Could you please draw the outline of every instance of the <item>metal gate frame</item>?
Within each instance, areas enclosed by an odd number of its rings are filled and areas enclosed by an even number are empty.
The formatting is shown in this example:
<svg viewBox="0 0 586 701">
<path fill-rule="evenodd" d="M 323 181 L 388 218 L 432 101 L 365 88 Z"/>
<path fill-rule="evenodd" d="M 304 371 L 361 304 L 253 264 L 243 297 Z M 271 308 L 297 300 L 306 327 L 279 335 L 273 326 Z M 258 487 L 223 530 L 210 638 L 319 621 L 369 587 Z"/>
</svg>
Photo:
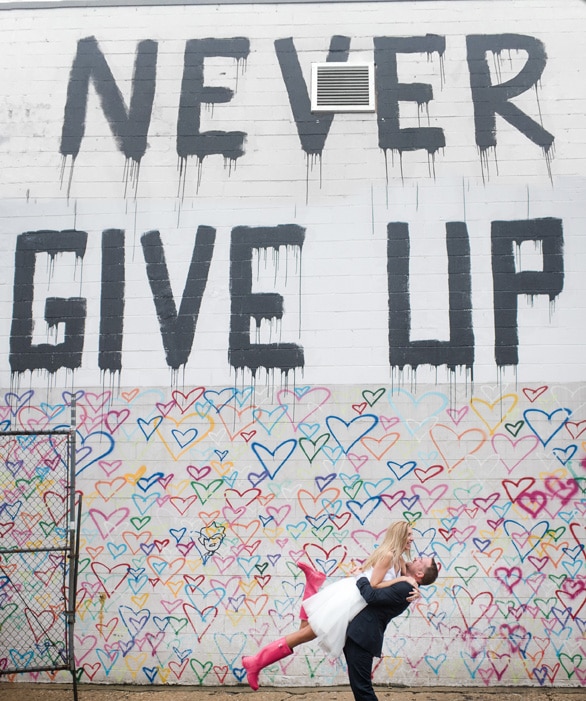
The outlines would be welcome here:
<svg viewBox="0 0 586 701">
<path fill-rule="evenodd" d="M 68 670 L 72 676 L 74 701 L 78 699 L 74 646 L 74 635 L 81 513 L 81 496 L 75 493 L 75 462 L 76 451 L 75 406 L 71 404 L 71 428 L 51 431 L 5 431 L 0 433 L 0 485 L 15 503 L 0 505 L 0 527 L 4 528 L 0 541 L 0 675 L 31 672 Z M 35 447 L 32 458 L 36 462 L 36 441 L 44 436 L 54 458 L 41 455 L 40 464 L 28 465 L 30 478 L 32 466 L 34 479 L 16 479 L 25 461 L 20 459 L 22 447 Z M 34 611 L 31 607 L 40 595 L 31 596 L 28 590 L 39 589 L 34 575 L 45 585 L 41 598 L 58 592 L 58 604 L 49 605 L 49 610 Z M 27 518 L 30 530 L 23 533 L 14 528 L 21 514 Z M 32 505 L 45 509 L 46 520 L 39 514 L 27 514 L 22 508 Z M 40 492 L 46 477 L 56 478 L 47 480 L 47 488 L 62 483 L 62 495 L 49 489 Z M 38 562 L 49 563 L 46 570 L 32 568 Z M 64 447 L 63 454 L 55 449 L 53 439 L 61 441 L 59 448 Z M 9 461 L 14 448 L 16 461 Z M 4 511 L 11 520 L 4 524 Z M 44 534 L 46 539 L 29 540 Z M 34 484 L 34 489 L 27 492 L 27 485 Z M 55 475 L 54 464 L 62 469 Z M 59 589 L 50 592 L 50 585 Z M 17 576 L 24 571 L 25 579 Z"/>
</svg>

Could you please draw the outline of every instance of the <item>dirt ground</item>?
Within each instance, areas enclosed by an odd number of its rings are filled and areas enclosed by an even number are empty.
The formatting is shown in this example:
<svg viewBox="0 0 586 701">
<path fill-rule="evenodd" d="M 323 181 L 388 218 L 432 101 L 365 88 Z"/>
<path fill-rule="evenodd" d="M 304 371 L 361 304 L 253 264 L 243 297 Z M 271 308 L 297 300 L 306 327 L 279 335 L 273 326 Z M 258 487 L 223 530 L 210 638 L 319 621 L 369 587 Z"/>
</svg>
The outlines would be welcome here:
<svg viewBox="0 0 586 701">
<path fill-rule="evenodd" d="M 78 701 L 354 701 L 349 687 L 291 688 L 268 687 L 255 692 L 241 686 L 228 688 L 175 686 L 127 686 L 80 684 L 78 688 Z M 582 688 L 494 687 L 489 688 L 471 687 L 433 687 L 413 688 L 377 687 L 376 692 L 380 701 L 500 701 L 504 698 L 508 701 L 586 701 L 586 690 Z M 74 701 L 73 685 L 64 684 L 0 683 L 0 701 Z"/>
</svg>

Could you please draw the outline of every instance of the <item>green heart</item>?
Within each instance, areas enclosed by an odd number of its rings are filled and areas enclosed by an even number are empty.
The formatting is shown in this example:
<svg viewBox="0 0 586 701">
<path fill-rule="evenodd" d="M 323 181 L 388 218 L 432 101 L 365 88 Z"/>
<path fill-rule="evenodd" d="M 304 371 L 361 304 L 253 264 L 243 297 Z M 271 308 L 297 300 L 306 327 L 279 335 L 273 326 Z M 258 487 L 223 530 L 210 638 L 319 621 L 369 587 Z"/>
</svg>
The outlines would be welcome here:
<svg viewBox="0 0 586 701">
<path fill-rule="evenodd" d="M 301 438 L 299 441 L 299 446 L 311 464 L 321 450 L 327 443 L 330 437 L 329 432 L 321 435 L 314 441 L 308 438 Z M 313 445 L 313 451 L 310 450 L 308 444 Z"/>
<path fill-rule="evenodd" d="M 188 618 L 181 618 L 170 616 L 168 618 L 169 623 L 175 634 L 178 634 L 184 628 L 188 625 Z"/>
<path fill-rule="evenodd" d="M 511 423 L 505 423 L 505 428 L 513 437 L 517 436 L 524 424 L 523 419 L 513 424 Z"/>
<path fill-rule="evenodd" d="M 468 567 L 456 566 L 455 569 L 457 573 L 463 580 L 466 585 L 475 577 L 479 569 L 476 565 L 472 565 Z"/>
<path fill-rule="evenodd" d="M 312 663 L 316 658 L 312 656 L 312 658 L 305 654 L 305 660 L 308 668 L 309 674 L 309 678 L 311 679 L 315 678 L 317 672 L 319 668 L 324 662 L 326 658 L 322 655 L 317 658 L 317 664 L 312 665 Z"/>
<path fill-rule="evenodd" d="M 79 560 L 78 565 L 78 573 L 82 572 L 89 567 L 91 560 L 90 558 L 84 558 Z"/>
<path fill-rule="evenodd" d="M 547 535 L 551 537 L 557 542 L 565 532 L 566 528 L 562 526 L 560 528 L 556 529 L 551 529 L 547 531 Z"/>
<path fill-rule="evenodd" d="M 343 491 L 348 495 L 350 499 L 355 499 L 357 494 L 361 489 L 363 485 L 363 480 L 358 480 L 351 485 L 343 487 Z"/>
<path fill-rule="evenodd" d="M 496 599 L 495 603 L 504 619 L 508 618 L 510 611 L 511 606 L 514 606 L 515 602 L 512 600 L 508 600 L 508 601 Z"/>
<path fill-rule="evenodd" d="M 369 390 L 362 390 L 362 396 L 371 408 L 385 393 L 385 388 L 380 388 L 373 392 Z"/>
<path fill-rule="evenodd" d="M 319 541 L 323 543 L 332 532 L 334 530 L 332 525 L 323 525 L 318 529 L 312 528 L 311 532 Z"/>
<path fill-rule="evenodd" d="M 42 521 L 41 520 L 40 525 L 41 527 L 45 536 L 49 536 L 49 535 L 55 528 L 56 524 L 54 523 L 49 523 Z"/>
<path fill-rule="evenodd" d="M 579 653 L 571 657 L 565 653 L 561 653 L 559 656 L 560 665 L 561 664 L 569 678 L 574 674 L 576 668 L 580 666 L 583 660 L 583 656 Z M 568 665 L 565 664 L 565 660 L 568 660 L 570 664 Z"/>
<path fill-rule="evenodd" d="M 0 611 L 0 631 L 4 623 L 7 620 L 18 610 L 18 605 L 14 603 L 7 603 Z"/>
<path fill-rule="evenodd" d="M 132 517 L 130 520 L 131 523 L 137 531 L 141 530 L 143 528 L 150 522 L 151 518 L 150 516 L 146 516 L 142 517 Z"/>
<path fill-rule="evenodd" d="M 551 614 L 553 606 L 556 606 L 557 600 L 554 596 L 547 599 L 537 598 L 534 600 L 535 604 L 540 610 L 544 618 L 548 619 Z"/>
<path fill-rule="evenodd" d="M 27 501 L 34 494 L 39 491 L 38 486 L 42 481 L 36 477 L 30 480 L 27 480 L 23 478 L 16 480 L 15 485 L 18 489 L 23 484 L 27 486 L 33 485 L 33 489 L 28 492 L 23 492 L 22 495 Z M 36 482 L 39 484 L 32 484 Z"/>
<path fill-rule="evenodd" d="M 213 664 L 210 660 L 203 665 L 198 659 L 190 659 L 190 666 L 198 680 L 201 685 L 206 677 L 212 669 Z"/>
<path fill-rule="evenodd" d="M 216 479 L 205 485 L 195 481 L 191 481 L 191 486 L 202 503 L 203 504 L 219 489 L 224 485 L 224 479 Z"/>
<path fill-rule="evenodd" d="M 421 518 L 422 514 L 422 512 L 411 512 L 407 511 L 403 512 L 403 514 L 404 519 L 407 521 L 411 524 L 415 523 L 417 520 Z"/>
</svg>

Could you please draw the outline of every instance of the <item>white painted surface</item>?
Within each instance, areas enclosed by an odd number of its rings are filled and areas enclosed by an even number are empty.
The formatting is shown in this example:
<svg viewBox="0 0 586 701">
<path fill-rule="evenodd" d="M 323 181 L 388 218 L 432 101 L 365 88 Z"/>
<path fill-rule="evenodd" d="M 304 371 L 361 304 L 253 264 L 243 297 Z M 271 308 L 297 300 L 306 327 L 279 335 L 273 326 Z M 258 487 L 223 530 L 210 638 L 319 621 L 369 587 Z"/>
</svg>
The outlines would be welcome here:
<svg viewBox="0 0 586 701">
<path fill-rule="evenodd" d="M 408 615 L 392 624 L 376 679 L 382 683 L 435 684 L 583 685 L 584 478 L 586 249 L 585 84 L 582 78 L 586 6 L 577 0 L 520 2 L 479 2 L 303 4 L 12 10 L 1 13 L 0 30 L 0 380 L 5 394 L 0 416 L 4 429 L 50 428 L 67 422 L 69 392 L 79 391 L 79 487 L 84 494 L 77 654 L 88 678 L 98 682 L 235 684 L 242 679 L 240 655 L 294 627 L 300 592 L 294 561 L 304 554 L 330 573 L 343 574 L 378 538 L 391 519 L 413 519 L 418 550 L 438 553 L 443 578 Z M 386 155 L 378 146 L 377 114 L 336 114 L 320 159 L 303 152 L 273 42 L 292 36 L 307 82 L 312 62 L 325 60 L 332 35 L 350 36 L 352 60 L 372 61 L 374 37 L 428 35 L 445 36 L 445 55 L 401 54 L 399 80 L 432 85 L 434 98 L 424 110 L 402 102 L 401 127 L 441 127 L 447 143 L 432 159 L 425 150 Z M 389 362 L 387 224 L 409 223 L 412 340 L 449 340 L 446 222 L 465 222 L 470 242 L 472 319 L 475 342 L 474 372 L 427 366 L 399 371 Z M 74 164 L 59 153 L 70 69 L 80 40 L 94 35 L 128 107 L 137 43 L 146 39 L 158 42 L 156 89 L 146 151 L 135 179 L 129 175 L 94 88 L 90 88 L 84 140 Z M 86 298 L 87 316 L 81 368 L 11 374 L 10 351 L 17 238 L 26 231 L 87 231 L 89 243 L 82 264 L 71 254 L 36 257 L 33 343 L 63 343 L 63 323 L 51 332 L 42 316 L 47 297 Z M 552 303 L 543 295 L 518 300 L 519 365 L 500 369 L 496 365 L 490 222 L 558 218 L 563 228 L 564 288 Z M 303 346 L 305 366 L 287 374 L 259 372 L 254 389 L 248 372 L 235 374 L 228 361 L 230 322 L 230 240 L 234 227 L 276 227 L 287 223 L 305 228 L 304 248 L 253 254 L 253 293 L 276 292 L 284 297 L 284 319 L 263 322 L 254 343 L 289 342 Z M 475 138 L 466 35 L 523 34 L 543 41 L 548 59 L 538 86 L 514 99 L 516 105 L 556 138 L 550 155 L 497 116 L 497 146 L 482 162 Z M 205 61 L 205 86 L 231 87 L 234 99 L 202 110 L 202 130 L 246 131 L 244 154 L 234 165 L 218 155 L 188 159 L 183 181 L 176 149 L 177 121 L 186 40 L 249 37 L 251 51 L 245 63 L 217 57 Z M 168 367 L 141 246 L 144 232 L 160 231 L 176 306 L 181 302 L 197 227 L 216 229 L 214 251 L 189 361 L 177 374 Z M 98 366 L 102 231 L 112 228 L 125 231 L 125 309 L 121 374 L 102 374 Z M 345 682 L 345 670 L 312 647 L 263 676 L 263 683 L 307 685 Z M 216 520 L 227 529 L 220 554 L 207 560 L 179 549 L 172 533 L 207 527 Z M 524 54 L 494 56 L 492 81 L 501 83 L 522 70 Z M 543 269 L 542 248 L 530 241 L 518 249 L 516 272 Z M 115 568 L 123 563 L 131 568 L 126 588 L 115 589 Z M 359 438 L 362 415 L 376 416 L 376 427 Z M 248 505 L 242 497 L 257 481 L 260 492 Z M 296 451 L 278 470 L 279 459 L 293 443 Z"/>
</svg>

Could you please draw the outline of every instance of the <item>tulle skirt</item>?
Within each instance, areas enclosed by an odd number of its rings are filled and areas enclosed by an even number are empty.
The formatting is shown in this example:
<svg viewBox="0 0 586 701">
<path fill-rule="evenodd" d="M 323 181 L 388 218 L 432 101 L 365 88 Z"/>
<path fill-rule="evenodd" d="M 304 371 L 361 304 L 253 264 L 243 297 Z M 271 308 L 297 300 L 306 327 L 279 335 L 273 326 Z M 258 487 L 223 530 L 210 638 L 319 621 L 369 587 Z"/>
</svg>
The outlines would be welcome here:
<svg viewBox="0 0 586 701">
<path fill-rule="evenodd" d="M 356 577 L 347 577 L 326 586 L 303 602 L 309 623 L 316 635 L 319 646 L 329 655 L 333 657 L 340 655 L 344 646 L 348 624 L 366 605 L 356 585 Z"/>
</svg>

